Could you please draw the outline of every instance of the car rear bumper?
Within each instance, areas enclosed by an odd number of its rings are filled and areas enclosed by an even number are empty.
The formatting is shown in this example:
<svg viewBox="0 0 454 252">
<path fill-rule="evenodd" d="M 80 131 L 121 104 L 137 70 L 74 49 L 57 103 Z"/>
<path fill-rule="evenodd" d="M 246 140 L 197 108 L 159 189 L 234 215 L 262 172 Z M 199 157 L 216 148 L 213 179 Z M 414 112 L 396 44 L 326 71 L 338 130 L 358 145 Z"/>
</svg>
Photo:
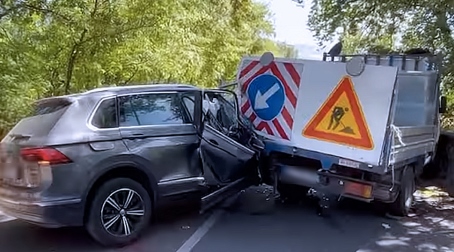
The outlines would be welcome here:
<svg viewBox="0 0 454 252">
<path fill-rule="evenodd" d="M 30 202 L 21 200 L 17 200 L 0 197 L 0 210 L 4 212 L 7 215 L 37 225 L 45 227 L 54 228 L 69 226 L 81 226 L 83 223 L 83 216 L 84 210 L 80 199 L 70 199 L 40 202 Z"/>
</svg>

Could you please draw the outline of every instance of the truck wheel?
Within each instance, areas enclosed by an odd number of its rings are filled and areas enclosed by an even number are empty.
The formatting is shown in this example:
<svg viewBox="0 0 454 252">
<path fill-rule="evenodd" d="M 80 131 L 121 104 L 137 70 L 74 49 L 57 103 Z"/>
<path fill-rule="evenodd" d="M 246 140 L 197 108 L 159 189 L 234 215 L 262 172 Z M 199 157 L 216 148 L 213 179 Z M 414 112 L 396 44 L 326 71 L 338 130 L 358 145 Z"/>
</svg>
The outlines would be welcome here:
<svg viewBox="0 0 454 252">
<path fill-rule="evenodd" d="M 125 178 L 117 178 L 108 181 L 99 188 L 89 210 L 86 224 L 86 228 L 88 232 L 96 241 L 105 246 L 112 247 L 121 247 L 129 244 L 135 241 L 141 234 L 148 225 L 150 221 L 152 209 L 151 199 L 148 193 L 142 185 L 131 179 Z"/>
<path fill-rule="evenodd" d="M 446 175 L 445 182 L 445 187 L 447 192 L 450 196 L 454 196 L 454 148 L 454 144 L 450 142 L 446 144 L 445 155 L 444 157 L 439 157 L 443 159 L 443 164 L 445 167 L 445 177 Z"/>
<path fill-rule="evenodd" d="M 279 183 L 277 187 L 277 191 L 279 192 L 280 196 L 281 199 L 287 201 L 296 201 L 304 197 L 307 193 L 309 189 L 309 188 L 302 186 L 291 184 L 285 184 Z"/>
<path fill-rule="evenodd" d="M 398 196 L 394 202 L 390 204 L 388 210 L 390 214 L 397 216 L 407 216 L 413 204 L 414 199 L 413 195 L 416 189 L 414 172 L 413 167 L 408 167 L 404 168 L 401 180 L 401 184 Z"/>
</svg>

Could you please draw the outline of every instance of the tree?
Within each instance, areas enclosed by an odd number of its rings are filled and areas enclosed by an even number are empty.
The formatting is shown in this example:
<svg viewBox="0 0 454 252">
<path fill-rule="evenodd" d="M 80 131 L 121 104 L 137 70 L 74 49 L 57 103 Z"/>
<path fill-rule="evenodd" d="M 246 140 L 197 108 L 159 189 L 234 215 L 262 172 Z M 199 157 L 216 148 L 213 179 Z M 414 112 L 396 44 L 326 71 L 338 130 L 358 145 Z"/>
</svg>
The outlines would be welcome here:
<svg viewBox="0 0 454 252">
<path fill-rule="evenodd" d="M 229 79 L 233 78 L 241 56 L 247 54 L 256 54 L 269 50 L 277 54 L 292 55 L 293 49 L 287 45 L 279 45 L 268 38 L 273 35 L 274 30 L 269 18 L 269 11 L 266 6 L 251 0 L 192 0 L 178 1 L 170 0 L 138 1 L 116 0 L 56 0 L 52 1 L 32 0 L 0 0 L 0 87 L 3 91 L 0 97 L 0 104 L 3 112 L 0 116 L 0 135 L 4 134 L 9 128 L 30 111 L 30 104 L 36 99 L 51 96 L 68 94 L 107 85 L 121 85 L 133 83 L 156 82 L 179 82 L 195 84 L 203 86 L 216 86 L 218 78 Z"/>
<path fill-rule="evenodd" d="M 371 51 L 400 51 L 416 47 L 427 48 L 436 53 L 440 53 L 444 56 L 442 78 L 445 93 L 448 97 L 450 111 L 454 111 L 454 94 L 453 90 L 454 80 L 454 39 L 452 35 L 454 27 L 454 1 L 442 0 L 436 2 L 424 0 L 410 0 L 406 1 L 400 0 L 306 0 L 293 0 L 301 4 L 311 4 L 311 9 L 308 24 L 315 37 L 321 45 L 331 40 L 337 35 L 343 40 L 346 53 L 357 53 Z"/>
</svg>

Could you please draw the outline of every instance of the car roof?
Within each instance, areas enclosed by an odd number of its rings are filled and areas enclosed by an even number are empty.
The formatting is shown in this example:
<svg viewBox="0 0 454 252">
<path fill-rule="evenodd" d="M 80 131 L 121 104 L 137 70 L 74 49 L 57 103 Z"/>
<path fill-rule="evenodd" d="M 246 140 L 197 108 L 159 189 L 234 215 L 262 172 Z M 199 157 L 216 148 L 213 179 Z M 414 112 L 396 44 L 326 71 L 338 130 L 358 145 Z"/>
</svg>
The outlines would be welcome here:
<svg viewBox="0 0 454 252">
<path fill-rule="evenodd" d="M 102 97 L 112 95 L 118 95 L 132 93 L 164 91 L 197 91 L 202 89 L 195 86 L 186 84 L 143 84 L 141 85 L 115 86 L 107 87 L 103 87 L 90 90 L 85 92 L 67 95 L 50 97 L 41 99 L 37 101 L 38 103 L 48 101 L 46 100 L 63 99 L 72 100 L 87 96 Z"/>
<path fill-rule="evenodd" d="M 191 85 L 185 84 L 145 84 L 143 85 L 138 85 L 118 86 L 106 87 L 98 88 L 81 93 L 81 95 L 87 95 L 97 93 L 102 93 L 121 94 L 134 92 L 161 91 L 182 91 L 189 90 L 187 91 L 196 90 L 202 90 L 199 88 Z"/>
</svg>

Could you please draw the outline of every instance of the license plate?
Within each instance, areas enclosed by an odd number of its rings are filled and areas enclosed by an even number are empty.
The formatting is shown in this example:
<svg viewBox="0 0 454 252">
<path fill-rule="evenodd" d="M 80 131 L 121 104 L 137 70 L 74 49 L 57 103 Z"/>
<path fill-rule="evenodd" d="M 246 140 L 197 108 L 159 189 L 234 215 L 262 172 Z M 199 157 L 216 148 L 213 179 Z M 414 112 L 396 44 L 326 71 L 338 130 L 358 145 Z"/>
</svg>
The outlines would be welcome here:
<svg viewBox="0 0 454 252">
<path fill-rule="evenodd" d="M 350 182 L 346 182 L 344 186 L 344 192 L 345 194 L 349 194 L 360 197 L 369 199 L 372 198 L 372 186 L 370 185 L 360 183 Z"/>
<path fill-rule="evenodd" d="M 338 164 L 344 166 L 354 168 L 359 168 L 360 163 L 358 162 L 353 161 L 345 159 L 339 159 L 339 160 Z"/>
<path fill-rule="evenodd" d="M 17 179 L 19 175 L 20 160 L 18 158 L 18 151 L 16 146 L 7 144 L 0 144 L 0 174 L 1 178 L 8 180 L 15 179 Z"/>
<path fill-rule="evenodd" d="M 4 169 L 3 167 L 2 177 L 7 180 L 14 180 L 19 178 L 18 170 L 10 167 L 5 167 Z"/>
<path fill-rule="evenodd" d="M 297 179 L 306 180 L 311 180 L 317 181 L 318 179 L 318 174 L 315 172 L 310 171 L 287 168 L 288 169 L 284 169 L 285 176 L 286 175 Z"/>
</svg>

